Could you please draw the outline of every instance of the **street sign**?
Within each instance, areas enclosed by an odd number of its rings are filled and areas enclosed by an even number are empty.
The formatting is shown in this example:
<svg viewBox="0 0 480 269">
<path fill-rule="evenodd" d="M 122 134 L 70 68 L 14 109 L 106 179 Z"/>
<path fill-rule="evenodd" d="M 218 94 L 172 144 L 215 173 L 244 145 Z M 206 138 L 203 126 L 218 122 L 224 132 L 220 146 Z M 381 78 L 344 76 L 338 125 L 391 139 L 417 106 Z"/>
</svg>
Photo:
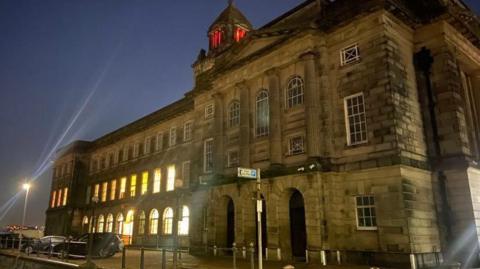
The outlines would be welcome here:
<svg viewBox="0 0 480 269">
<path fill-rule="evenodd" d="M 238 177 L 243 178 L 256 179 L 257 177 L 257 171 L 256 169 L 242 168 L 239 167 L 238 170 Z"/>
</svg>

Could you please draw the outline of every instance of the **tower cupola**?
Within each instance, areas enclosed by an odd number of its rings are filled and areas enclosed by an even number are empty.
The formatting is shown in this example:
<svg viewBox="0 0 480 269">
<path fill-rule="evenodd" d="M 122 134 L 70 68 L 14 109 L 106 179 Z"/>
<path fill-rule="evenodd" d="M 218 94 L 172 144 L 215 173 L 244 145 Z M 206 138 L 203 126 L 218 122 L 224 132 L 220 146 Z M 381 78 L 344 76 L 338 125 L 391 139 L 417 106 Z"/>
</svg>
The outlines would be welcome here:
<svg viewBox="0 0 480 269">
<path fill-rule="evenodd" d="M 210 53 L 215 53 L 223 50 L 229 46 L 243 39 L 252 28 L 252 25 L 239 9 L 237 8 L 233 2 L 233 0 L 229 0 L 228 6 L 217 18 L 210 27 L 208 31 L 209 43 L 209 49 Z"/>
</svg>

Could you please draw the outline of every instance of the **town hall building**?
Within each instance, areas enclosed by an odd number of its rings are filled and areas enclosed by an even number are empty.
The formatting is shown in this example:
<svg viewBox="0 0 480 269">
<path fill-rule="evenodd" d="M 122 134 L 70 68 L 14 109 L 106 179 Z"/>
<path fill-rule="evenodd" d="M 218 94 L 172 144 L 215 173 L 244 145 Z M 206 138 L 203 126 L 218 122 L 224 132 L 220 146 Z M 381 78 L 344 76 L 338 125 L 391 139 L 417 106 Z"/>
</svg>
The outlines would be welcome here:
<svg viewBox="0 0 480 269">
<path fill-rule="evenodd" d="M 444 262 L 478 263 L 480 241 L 480 20 L 461 0 L 308 0 L 260 28 L 254 28 L 232 1 L 208 29 L 209 49 L 201 51 L 192 66 L 196 84 L 179 100 L 121 128 L 92 141 L 77 141 L 63 148 L 55 162 L 46 226 L 46 234 L 78 235 L 90 231 L 119 233 L 127 244 L 155 247 L 171 247 L 176 243 L 194 253 L 212 247 L 242 247 L 257 243 L 256 181 L 237 177 L 237 167 L 261 168 L 262 228 L 263 253 L 268 260 L 302 260 L 336 262 L 337 256 L 343 261 L 354 264 L 407 265 L 413 262 L 420 268 Z"/>
</svg>

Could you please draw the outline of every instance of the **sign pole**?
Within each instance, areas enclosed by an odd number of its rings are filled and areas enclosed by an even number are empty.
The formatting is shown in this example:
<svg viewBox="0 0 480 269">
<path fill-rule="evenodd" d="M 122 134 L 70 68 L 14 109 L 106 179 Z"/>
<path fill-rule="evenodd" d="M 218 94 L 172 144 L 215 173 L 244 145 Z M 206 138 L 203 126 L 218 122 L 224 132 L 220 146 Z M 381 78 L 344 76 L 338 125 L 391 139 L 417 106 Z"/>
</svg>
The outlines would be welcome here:
<svg viewBox="0 0 480 269">
<path fill-rule="evenodd" d="M 262 244 L 262 213 L 263 207 L 262 209 L 261 188 L 261 172 L 259 168 L 258 167 L 256 172 L 257 174 L 257 207 L 256 205 L 257 211 L 257 219 L 258 225 L 257 223 L 258 237 L 258 269 L 263 269 Z"/>
</svg>

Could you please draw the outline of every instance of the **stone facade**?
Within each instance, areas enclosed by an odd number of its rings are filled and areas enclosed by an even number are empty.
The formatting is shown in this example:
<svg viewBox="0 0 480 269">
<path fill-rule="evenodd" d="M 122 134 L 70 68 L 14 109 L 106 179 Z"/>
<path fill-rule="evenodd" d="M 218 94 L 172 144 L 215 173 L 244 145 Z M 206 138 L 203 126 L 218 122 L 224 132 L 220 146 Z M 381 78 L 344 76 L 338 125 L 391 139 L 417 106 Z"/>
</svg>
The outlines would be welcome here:
<svg viewBox="0 0 480 269">
<path fill-rule="evenodd" d="M 256 186 L 254 181 L 237 178 L 237 166 L 260 168 L 262 179 L 264 251 L 268 259 L 291 260 L 307 256 L 311 260 L 319 260 L 324 252 L 328 262 L 336 260 L 337 253 L 346 261 L 354 263 L 407 264 L 413 261 L 420 267 L 442 262 L 460 261 L 465 264 L 477 262 L 480 238 L 480 176 L 479 157 L 480 99 L 478 95 L 480 58 L 480 22 L 461 1 L 343 0 L 332 1 L 310 0 L 256 30 L 232 3 L 211 26 L 209 52 L 202 50 L 193 66 L 197 84 L 181 100 L 94 141 L 74 143 L 58 154 L 54 174 L 50 206 L 47 212 L 47 234 L 79 234 L 87 231 L 93 220 L 97 229 L 122 233 L 128 244 L 170 247 L 178 239 L 181 246 L 190 248 L 194 252 L 207 246 L 230 247 L 234 242 L 241 248 L 257 241 L 255 208 Z M 358 109 L 349 107 L 350 97 L 361 103 Z M 186 226 L 189 232 L 176 237 L 172 235 Z M 94 195 L 99 199 L 98 203 L 91 202 Z M 167 215 L 168 207 L 174 211 L 173 215 Z M 349 117 L 350 110 L 360 115 Z"/>
</svg>

